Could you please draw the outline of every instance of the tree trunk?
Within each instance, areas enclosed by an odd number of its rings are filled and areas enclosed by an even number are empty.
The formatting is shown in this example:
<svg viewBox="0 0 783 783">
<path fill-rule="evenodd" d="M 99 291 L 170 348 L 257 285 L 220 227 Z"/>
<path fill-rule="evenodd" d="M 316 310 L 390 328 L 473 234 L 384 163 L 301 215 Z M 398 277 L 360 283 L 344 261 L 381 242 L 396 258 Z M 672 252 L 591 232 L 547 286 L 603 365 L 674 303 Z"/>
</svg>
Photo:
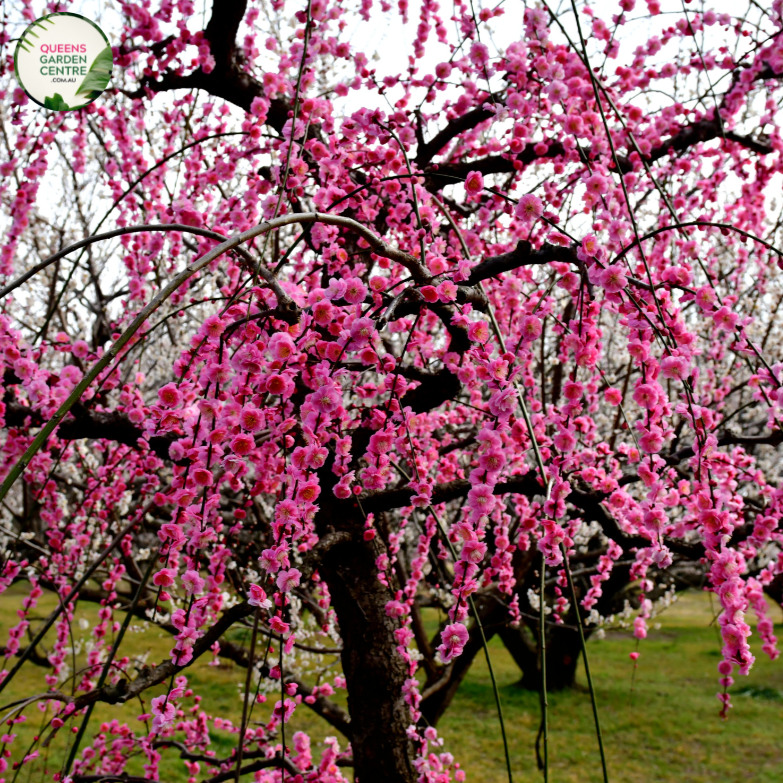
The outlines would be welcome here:
<svg viewBox="0 0 783 783">
<path fill-rule="evenodd" d="M 582 651 L 579 632 L 576 626 L 576 618 L 572 609 L 565 619 L 566 625 L 547 624 L 546 654 L 547 690 L 555 691 L 573 687 L 579 660 Z M 518 684 L 522 689 L 541 691 L 541 677 L 538 646 L 539 626 L 537 619 L 530 618 L 526 622 L 527 634 L 524 627 L 516 628 L 506 627 L 499 631 L 502 640 L 522 672 L 522 677 Z M 605 615 L 620 611 L 625 588 L 628 584 L 630 566 L 625 564 L 614 568 L 610 577 L 603 585 L 602 593 L 595 607 L 600 614 Z M 518 574 L 519 593 L 530 585 L 530 573 L 525 575 L 528 580 L 524 582 Z M 589 626 L 584 628 L 585 640 L 589 638 L 595 627 Z M 583 595 L 587 585 L 577 583 L 577 595 Z"/>
<path fill-rule="evenodd" d="M 474 620 L 469 623 L 470 637 L 460 656 L 454 660 L 449 675 L 448 682 L 422 701 L 420 708 L 425 719 L 430 725 L 435 726 L 448 708 L 475 659 L 477 655 L 483 655 L 483 645 L 480 634 Z M 503 623 L 507 620 L 508 613 L 503 604 L 489 596 L 477 596 L 475 602 L 488 643 L 496 631 L 503 627 Z"/>
<path fill-rule="evenodd" d="M 399 627 L 396 621 L 386 615 L 385 607 L 390 597 L 388 590 L 378 581 L 375 561 L 377 554 L 372 542 L 365 542 L 358 533 L 353 540 L 340 542 L 327 552 L 319 566 L 319 572 L 328 584 L 338 621 L 343 644 L 342 665 L 347 685 L 356 783 L 413 783 L 416 779 L 411 760 L 411 744 L 405 732 L 413 720 L 403 696 L 403 686 L 408 676 L 403 660 L 397 651 L 394 630 Z"/>
<path fill-rule="evenodd" d="M 578 631 L 563 626 L 554 626 L 547 633 L 546 667 L 547 671 L 547 691 L 555 691 L 573 687 L 581 649 Z M 522 672 L 522 677 L 518 684 L 521 688 L 538 692 L 541 690 L 541 674 L 536 640 L 532 642 L 527 639 L 523 629 L 507 627 L 501 630 L 499 634 L 507 649 Z"/>
</svg>

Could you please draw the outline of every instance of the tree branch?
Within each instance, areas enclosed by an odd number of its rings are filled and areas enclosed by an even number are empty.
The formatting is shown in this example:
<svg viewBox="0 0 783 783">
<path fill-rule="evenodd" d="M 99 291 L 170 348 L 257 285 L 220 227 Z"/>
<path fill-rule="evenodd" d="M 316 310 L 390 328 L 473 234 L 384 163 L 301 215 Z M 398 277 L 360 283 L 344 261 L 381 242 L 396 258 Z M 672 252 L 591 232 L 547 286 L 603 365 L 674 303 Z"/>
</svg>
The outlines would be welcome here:
<svg viewBox="0 0 783 783">
<path fill-rule="evenodd" d="M 72 409 L 73 417 L 63 421 L 58 430 L 57 436 L 63 440 L 74 440 L 87 439 L 112 441 L 138 449 L 138 441 L 145 436 L 144 431 L 130 421 L 125 414 L 115 411 L 97 411 L 87 408 L 81 403 L 76 403 Z M 6 395 L 5 427 L 22 427 L 29 417 L 31 427 L 42 426 L 45 421 L 39 412 Z M 151 437 L 148 441 L 149 447 L 160 459 L 170 460 L 169 448 L 175 437 L 168 435 Z"/>
<path fill-rule="evenodd" d="M 244 767 L 239 770 L 239 776 L 247 775 L 261 770 L 273 767 L 284 767 L 291 775 L 300 776 L 300 771 L 288 757 L 282 757 L 279 753 L 273 758 L 256 761 Z M 225 771 L 205 780 L 204 783 L 220 783 L 237 778 L 237 771 L 235 769 Z"/>
<path fill-rule="evenodd" d="M 104 702 L 110 704 L 124 703 L 137 696 L 147 689 L 163 682 L 189 666 L 212 647 L 232 625 L 252 613 L 255 609 L 246 602 L 228 608 L 201 638 L 197 640 L 192 649 L 193 659 L 186 665 L 177 665 L 171 660 L 167 660 L 154 667 L 145 667 L 136 679 L 130 682 L 124 679 L 110 685 L 86 693 L 76 699 L 75 708 L 79 710 L 95 702 Z"/>
<path fill-rule="evenodd" d="M 452 120 L 428 142 L 419 145 L 415 161 L 419 167 L 424 168 L 448 143 L 461 134 L 474 128 L 494 116 L 494 112 L 481 107 L 477 107 Z"/>
<path fill-rule="evenodd" d="M 318 694 L 313 704 L 303 700 L 313 694 L 313 688 L 294 676 L 286 675 L 284 681 L 295 683 L 298 687 L 298 692 L 304 697 L 302 702 L 332 726 L 342 733 L 347 739 L 351 740 L 353 735 L 350 716 L 342 707 L 324 696 Z"/>
<path fill-rule="evenodd" d="M 522 239 L 512 251 L 496 256 L 489 257 L 474 267 L 465 285 L 473 286 L 487 279 L 495 277 L 505 272 L 525 266 L 542 265 L 555 261 L 579 264 L 575 249 L 570 246 L 565 247 L 550 244 L 545 242 L 539 249 L 534 250 L 530 242 Z"/>
</svg>

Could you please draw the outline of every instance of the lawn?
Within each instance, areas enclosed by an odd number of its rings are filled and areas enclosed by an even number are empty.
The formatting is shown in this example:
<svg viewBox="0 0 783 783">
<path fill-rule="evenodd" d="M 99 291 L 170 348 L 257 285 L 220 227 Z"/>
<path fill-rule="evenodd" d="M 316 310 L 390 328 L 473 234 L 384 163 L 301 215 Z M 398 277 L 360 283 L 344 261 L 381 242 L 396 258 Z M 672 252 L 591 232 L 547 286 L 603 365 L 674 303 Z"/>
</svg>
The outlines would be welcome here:
<svg viewBox="0 0 783 783">
<path fill-rule="evenodd" d="M 726 722 L 719 718 L 717 671 L 720 646 L 707 594 L 688 593 L 655 621 L 661 624 L 641 645 L 633 694 L 631 690 L 632 664 L 628 657 L 636 642 L 627 634 L 609 633 L 604 640 L 590 640 L 588 647 L 608 765 L 610 781 L 621 783 L 732 783 L 736 782 L 779 783 L 783 780 L 783 659 L 773 663 L 761 653 L 749 676 L 736 679 L 732 709 Z M 483 659 L 478 660 L 439 728 L 449 748 L 458 754 L 474 783 L 499 783 L 507 779 L 489 676 Z M 567 783 L 603 781 L 589 695 L 582 670 L 577 691 L 549 695 L 550 781 Z M 502 646 L 491 644 L 492 657 L 501 692 L 515 780 L 538 781 L 533 743 L 540 724 L 539 696 L 514 687 L 517 671 Z M 780 611 L 774 610 L 777 635 L 783 639 Z"/>
<path fill-rule="evenodd" d="M 636 645 L 630 635 L 610 632 L 604 640 L 591 640 L 588 646 L 596 689 L 611 782 L 632 783 L 783 782 L 783 661 L 776 663 L 760 656 L 749 677 L 738 679 L 729 720 L 721 721 L 716 693 L 719 643 L 708 596 L 689 592 L 656 621 L 662 625 L 642 643 L 633 693 L 631 689 L 632 664 L 627 655 Z M 453 752 L 474 783 L 500 783 L 507 779 L 490 680 L 483 658 L 478 659 L 439 728 L 447 750 Z M 550 780 L 564 783 L 602 781 L 589 695 L 582 675 L 579 688 L 571 692 L 550 694 Z M 534 743 L 540 720 L 538 695 L 517 689 L 518 671 L 502 646 L 493 640 L 490 646 L 505 716 L 515 781 L 539 781 L 542 777 L 536 768 Z M 237 685 L 244 674 L 230 664 L 213 668 L 201 662 L 187 670 L 190 685 L 204 696 L 201 706 L 211 714 L 240 721 L 242 704 Z M 170 638 L 153 628 L 137 626 L 123 647 L 152 661 L 166 659 Z M 0 697 L 2 705 L 46 690 L 41 669 L 28 664 Z M 68 734 L 60 732 L 47 753 L 18 778 L 19 783 L 41 781 L 45 763 L 52 771 L 61 762 Z M 318 742 L 331 732 L 303 706 L 287 725 L 287 734 L 306 729 Z M 39 731 L 42 717 L 35 705 L 28 710 L 28 723 L 16 726 L 15 759 Z M 92 718 L 95 725 L 112 718 L 133 721 L 140 711 L 138 703 L 122 706 L 99 705 Z M 4 639 L 23 594 L 21 588 L 8 592 L 0 602 L 0 638 Z M 165 751 L 160 778 L 171 783 L 188 779 L 182 764 Z M 228 754 L 236 739 L 227 731 L 214 731 L 214 748 L 221 757 Z M 42 617 L 54 606 L 50 596 L 44 597 L 35 613 Z M 76 618 L 94 619 L 94 612 L 88 607 L 78 610 Z M 253 720 L 266 718 L 268 707 L 255 710 Z M 76 638 L 87 636 L 77 623 L 73 624 Z M 130 772 L 141 773 L 140 759 Z M 775 609 L 775 622 L 782 620 L 779 610 Z M 335 697 L 344 704 L 344 691 Z"/>
</svg>

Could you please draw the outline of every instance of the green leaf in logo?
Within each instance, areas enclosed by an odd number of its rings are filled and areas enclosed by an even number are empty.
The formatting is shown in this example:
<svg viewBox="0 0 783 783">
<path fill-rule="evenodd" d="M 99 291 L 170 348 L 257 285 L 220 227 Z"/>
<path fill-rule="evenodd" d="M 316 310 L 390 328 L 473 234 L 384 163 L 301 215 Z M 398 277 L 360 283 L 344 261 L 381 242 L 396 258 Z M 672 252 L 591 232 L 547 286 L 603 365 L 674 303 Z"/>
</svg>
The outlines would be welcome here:
<svg viewBox="0 0 783 783">
<path fill-rule="evenodd" d="M 92 64 L 84 80 L 76 92 L 77 95 L 85 93 L 91 94 L 95 92 L 99 94 L 107 87 L 111 76 L 113 65 L 112 51 L 110 47 L 106 47 L 96 58 Z"/>
<path fill-rule="evenodd" d="M 77 98 L 83 101 L 83 102 L 73 106 L 72 109 L 77 109 L 86 107 L 88 105 L 102 94 L 103 90 L 92 90 L 91 92 L 79 94 Z"/>
<path fill-rule="evenodd" d="M 18 46 L 23 50 L 28 53 L 34 49 L 34 43 L 28 38 L 26 41 L 26 37 L 31 36 L 35 38 L 40 37 L 33 31 L 36 26 L 41 27 L 41 29 L 45 31 L 46 27 L 44 23 L 51 25 L 55 24 L 49 19 L 50 14 L 32 23 L 19 40 Z"/>
<path fill-rule="evenodd" d="M 51 110 L 60 111 L 66 111 L 70 108 L 59 93 L 56 93 L 52 96 L 44 98 L 44 107 Z"/>
</svg>

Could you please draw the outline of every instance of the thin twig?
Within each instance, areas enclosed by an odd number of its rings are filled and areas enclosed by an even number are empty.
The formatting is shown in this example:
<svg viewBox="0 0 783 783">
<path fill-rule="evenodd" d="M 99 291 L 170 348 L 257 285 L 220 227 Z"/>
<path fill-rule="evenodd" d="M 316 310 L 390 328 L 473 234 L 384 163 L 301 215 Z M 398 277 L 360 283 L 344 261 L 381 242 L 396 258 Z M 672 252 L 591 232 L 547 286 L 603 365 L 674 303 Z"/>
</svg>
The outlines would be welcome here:
<svg viewBox="0 0 783 783">
<path fill-rule="evenodd" d="M 601 759 L 604 783 L 608 783 L 608 775 L 601 730 L 593 682 L 591 675 L 581 615 L 567 554 L 565 546 L 561 543 L 561 548 L 564 559 L 564 567 L 566 572 L 578 625 L 581 646 L 591 700 L 597 738 Z"/>
<path fill-rule="evenodd" d="M 544 750 L 543 770 L 544 776 L 544 783 L 548 783 L 549 775 L 548 760 L 548 704 L 546 675 L 546 634 L 545 611 L 546 607 L 545 596 L 545 585 L 546 561 L 545 556 L 542 552 L 541 566 L 539 606 L 539 626 L 541 661 L 541 699 L 542 727 Z"/>
<path fill-rule="evenodd" d="M 236 769 L 236 783 L 240 780 L 244 741 L 247 724 L 248 706 L 252 673 L 254 669 L 254 657 L 258 631 L 260 612 L 260 607 L 256 607 L 252 634 L 248 668 L 247 669 L 242 719 L 240 730 L 237 754 Z"/>
</svg>

